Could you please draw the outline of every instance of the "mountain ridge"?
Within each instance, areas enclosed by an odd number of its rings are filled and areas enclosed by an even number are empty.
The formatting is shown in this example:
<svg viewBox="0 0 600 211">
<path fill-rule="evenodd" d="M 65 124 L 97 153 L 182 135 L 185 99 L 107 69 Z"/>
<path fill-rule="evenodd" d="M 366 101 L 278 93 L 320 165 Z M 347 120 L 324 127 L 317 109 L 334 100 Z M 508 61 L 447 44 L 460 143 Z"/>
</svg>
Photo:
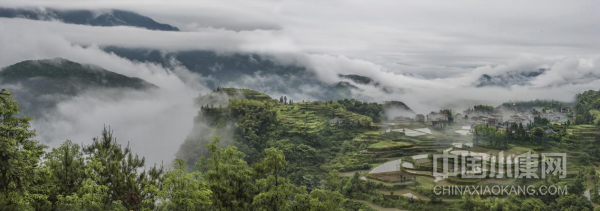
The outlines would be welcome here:
<svg viewBox="0 0 600 211">
<path fill-rule="evenodd" d="M 57 104 L 62 101 L 81 94 L 89 90 L 100 90 L 115 89 L 138 90 L 140 91 L 159 88 L 157 86 L 137 77 L 130 77 L 116 73 L 94 65 L 82 64 L 59 58 L 53 59 L 31 60 L 23 61 L 0 69 L 0 84 L 2 84 L 2 88 L 12 92 L 21 105 L 25 114 L 36 116 L 43 114 L 44 109 L 52 108 Z"/>
<path fill-rule="evenodd" d="M 0 17 L 9 18 L 21 18 L 44 21 L 57 20 L 64 23 L 81 25 L 98 26 L 110 27 L 111 26 L 129 26 L 161 31 L 180 31 L 177 27 L 172 26 L 168 24 L 159 23 L 151 18 L 134 12 L 116 9 L 104 10 L 62 10 L 50 8 L 6 8 L 0 7 Z"/>
</svg>

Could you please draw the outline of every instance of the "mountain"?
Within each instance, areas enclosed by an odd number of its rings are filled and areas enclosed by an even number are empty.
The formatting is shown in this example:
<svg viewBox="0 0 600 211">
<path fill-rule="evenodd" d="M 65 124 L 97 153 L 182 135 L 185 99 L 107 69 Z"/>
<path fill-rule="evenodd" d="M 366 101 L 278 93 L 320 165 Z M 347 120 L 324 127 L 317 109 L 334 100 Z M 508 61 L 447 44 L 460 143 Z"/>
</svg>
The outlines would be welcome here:
<svg viewBox="0 0 600 211">
<path fill-rule="evenodd" d="M 181 66 L 212 80 L 204 81 L 207 86 L 214 89 L 218 87 L 233 87 L 253 89 L 262 92 L 272 94 L 282 94 L 286 95 L 301 94 L 308 89 L 312 93 L 306 94 L 312 96 L 314 100 L 335 100 L 349 98 L 360 98 L 361 100 L 372 101 L 377 99 L 370 99 L 368 95 L 363 98 L 352 95 L 352 90 L 361 91 L 355 84 L 375 86 L 387 93 L 400 93 L 401 89 L 381 85 L 376 81 L 368 77 L 359 75 L 339 75 L 342 81 L 329 84 L 321 82 L 315 74 L 300 64 L 282 64 L 272 59 L 268 56 L 258 54 L 238 53 L 224 54 L 211 51 L 204 51 L 198 50 L 188 51 L 166 52 L 154 49 L 130 48 L 111 46 L 103 46 L 104 51 L 133 61 L 155 63 L 167 68 Z"/>
<path fill-rule="evenodd" d="M 275 75 L 287 78 L 291 76 L 298 77 L 314 77 L 313 73 L 300 66 L 278 64 L 265 56 L 254 54 L 232 53 L 234 54 L 222 54 L 211 51 L 193 50 L 195 51 L 162 52 L 158 50 L 151 49 L 127 48 L 110 46 L 102 48 L 107 52 L 115 54 L 133 61 L 148 62 L 159 64 L 165 67 L 171 67 L 173 62 L 176 61 L 181 65 L 193 72 L 198 73 L 203 76 L 210 76 L 220 81 L 234 81 L 245 75 L 271 76 Z"/>
<path fill-rule="evenodd" d="M 498 75 L 493 75 L 484 74 L 480 76 L 476 83 L 476 87 L 485 87 L 492 86 L 505 87 L 509 87 L 513 85 L 525 85 L 527 84 L 536 77 L 544 73 L 549 70 L 544 68 L 533 71 L 528 71 L 522 72 L 512 71 L 508 72 Z"/>
<path fill-rule="evenodd" d="M 400 109 L 407 112 L 412 113 L 414 114 L 415 112 L 403 102 L 399 101 L 387 101 L 382 105 L 384 105 L 384 109 Z"/>
<path fill-rule="evenodd" d="M 356 83 L 361 84 L 370 84 L 374 81 L 371 78 L 364 76 L 353 74 L 343 75 L 345 74 L 340 74 L 338 75 L 340 78 L 344 78 L 349 79 Z"/>
<path fill-rule="evenodd" d="M 139 78 L 125 76 L 120 74 L 109 71 L 97 66 L 76 63 L 65 59 L 57 58 L 58 59 L 34 60 L 24 61 L 4 68 L 0 70 L 0 80 L 1 88 L 6 89 L 14 94 L 16 98 L 23 108 L 24 113 L 31 115 L 39 114 L 45 109 L 54 107 L 59 102 L 87 91 L 94 89 L 113 89 L 146 90 L 158 87 Z"/>
<path fill-rule="evenodd" d="M 97 11 L 89 10 L 62 10 L 47 8 L 0 8 L 0 17 L 11 18 L 23 18 L 35 20 L 43 20 L 47 21 L 52 20 L 58 20 L 65 23 L 74 24 L 96 26 L 129 26 L 143 28 L 151 30 L 170 31 L 179 31 L 179 28 L 166 24 L 159 23 L 148 17 L 133 12 L 121 10 L 101 10 Z"/>
<path fill-rule="evenodd" d="M 281 64 L 264 55 L 241 53 L 223 54 L 211 51 L 204 51 L 198 50 L 190 51 L 162 52 L 161 50 L 107 46 L 102 50 L 133 61 L 153 63 L 158 64 L 166 68 L 173 68 L 177 66 L 181 66 L 208 79 L 205 83 L 208 87 L 215 89 L 219 87 L 228 87 L 247 88 L 266 93 L 284 94 L 291 98 L 294 94 L 301 96 L 305 91 L 309 91 L 314 100 L 327 100 L 351 98 L 350 89 L 358 88 L 347 82 L 328 84 L 321 82 L 314 73 L 302 66 L 291 64 Z M 296 98 L 295 100 L 304 100 Z"/>
</svg>

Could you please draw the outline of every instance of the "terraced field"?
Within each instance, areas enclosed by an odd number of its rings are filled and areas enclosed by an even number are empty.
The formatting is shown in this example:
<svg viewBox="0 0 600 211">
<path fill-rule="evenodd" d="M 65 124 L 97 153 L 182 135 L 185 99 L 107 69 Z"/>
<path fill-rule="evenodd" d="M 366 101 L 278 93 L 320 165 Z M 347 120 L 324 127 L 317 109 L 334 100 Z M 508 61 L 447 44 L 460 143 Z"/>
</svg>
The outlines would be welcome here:
<svg viewBox="0 0 600 211">
<path fill-rule="evenodd" d="M 260 101 L 273 100 L 271 97 L 263 93 L 256 91 L 248 89 L 228 88 L 219 88 L 215 91 L 218 93 L 224 93 L 230 96 L 238 97 L 240 96 L 245 99 L 258 100 Z"/>
<path fill-rule="evenodd" d="M 315 132 L 324 128 L 325 124 L 329 123 L 332 119 L 337 118 L 338 122 L 330 122 L 333 124 L 343 124 L 344 121 L 348 121 L 354 123 L 360 122 L 370 124 L 371 118 L 362 115 L 347 111 L 342 108 L 337 108 L 330 104 L 323 102 L 300 102 L 291 104 L 279 105 L 278 119 L 283 123 L 291 126 L 292 130 L 305 130 L 309 132 Z"/>
</svg>

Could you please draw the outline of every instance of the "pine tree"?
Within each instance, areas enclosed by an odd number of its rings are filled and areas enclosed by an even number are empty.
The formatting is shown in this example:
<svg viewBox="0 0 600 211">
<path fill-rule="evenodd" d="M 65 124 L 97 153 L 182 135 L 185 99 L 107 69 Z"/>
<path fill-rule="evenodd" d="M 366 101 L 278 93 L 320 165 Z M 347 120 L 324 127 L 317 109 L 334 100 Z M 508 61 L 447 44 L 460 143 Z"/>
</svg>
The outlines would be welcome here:
<svg viewBox="0 0 600 211">
<path fill-rule="evenodd" d="M 265 157 L 255 166 L 256 172 L 260 175 L 264 175 L 266 176 L 257 180 L 257 185 L 260 192 L 254 197 L 253 204 L 255 210 L 267 210 L 271 211 L 284 210 L 289 210 L 292 206 L 294 199 L 293 199 L 296 194 L 305 194 L 306 192 L 303 188 L 299 188 L 290 183 L 288 179 L 279 175 L 287 164 L 287 162 L 281 150 L 274 148 L 265 149 Z"/>
<path fill-rule="evenodd" d="M 80 146 L 68 140 L 59 147 L 46 154 L 44 165 L 50 169 L 50 187 L 48 195 L 49 195 L 49 199 L 52 203 L 53 207 L 56 208 L 56 203 L 59 198 L 63 198 L 75 194 L 83 184 L 82 184 L 86 178 L 84 157 Z"/>
<path fill-rule="evenodd" d="M 94 138 L 92 144 L 83 150 L 89 156 L 89 160 L 95 180 L 96 184 L 108 187 L 108 194 L 104 203 L 105 210 L 115 201 L 119 201 L 129 210 L 139 210 L 143 208 L 153 208 L 158 191 L 156 187 L 159 183 L 163 173 L 162 167 L 152 167 L 148 172 L 139 170 L 144 167 L 145 158 L 139 158 L 137 154 L 134 155 L 129 146 L 123 148 L 117 143 L 110 130 L 105 127 L 100 138 Z"/>
</svg>

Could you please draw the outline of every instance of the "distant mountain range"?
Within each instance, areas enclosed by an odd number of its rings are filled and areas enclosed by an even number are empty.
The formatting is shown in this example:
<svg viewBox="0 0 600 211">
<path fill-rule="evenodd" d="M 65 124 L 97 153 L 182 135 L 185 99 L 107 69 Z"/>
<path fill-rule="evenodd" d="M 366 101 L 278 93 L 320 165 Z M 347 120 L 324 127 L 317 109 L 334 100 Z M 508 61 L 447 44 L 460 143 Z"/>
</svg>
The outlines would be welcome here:
<svg viewBox="0 0 600 211">
<path fill-rule="evenodd" d="M 503 74 L 497 75 L 492 76 L 487 74 L 483 74 L 476 82 L 476 87 L 487 87 L 491 86 L 504 87 L 509 87 L 515 85 L 527 85 L 531 81 L 548 70 L 543 68 L 534 71 L 518 72 L 515 71 L 507 72 Z"/>
<path fill-rule="evenodd" d="M 151 30 L 170 31 L 179 31 L 179 28 L 166 24 L 159 23 L 148 17 L 133 12 L 121 10 L 100 10 L 96 11 L 90 10 L 61 10 L 49 8 L 0 8 L 0 17 L 9 18 L 23 18 L 35 20 L 45 20 L 43 21 L 57 20 L 65 23 L 74 24 L 96 26 L 129 26 L 143 28 Z"/>
<path fill-rule="evenodd" d="M 290 79 L 290 77 L 313 78 L 314 74 L 303 67 L 292 65 L 283 65 L 275 63 L 270 59 L 260 55 L 236 53 L 230 54 L 221 54 L 211 51 L 196 50 L 192 51 L 162 52 L 158 50 L 151 49 L 131 48 L 110 46 L 102 48 L 107 52 L 113 53 L 121 57 L 134 61 L 155 63 L 167 67 L 171 67 L 174 65 L 181 65 L 191 71 L 206 77 L 210 76 L 221 82 L 235 81 L 244 76 L 248 75 L 271 76 L 280 76 L 286 79 Z"/>
<path fill-rule="evenodd" d="M 283 94 L 302 93 L 306 90 L 316 90 L 311 93 L 313 100 L 332 100 L 348 98 L 352 98 L 351 90 L 357 90 L 357 87 L 345 81 L 332 84 L 327 84 L 320 81 L 314 73 L 301 66 L 280 64 L 264 55 L 236 53 L 230 54 L 221 54 L 211 51 L 203 51 L 199 50 L 191 51 L 163 52 L 152 49 L 128 48 L 112 46 L 105 46 L 102 50 L 133 61 L 155 63 L 167 68 L 173 68 L 179 65 L 184 67 L 191 71 L 213 80 L 206 81 L 206 85 L 211 88 L 226 87 L 248 88 L 266 93 L 279 93 Z M 364 77 L 364 81 L 371 79 Z M 362 77 L 357 75 L 354 77 Z"/>
<path fill-rule="evenodd" d="M 371 78 L 364 76 L 353 74 L 343 75 L 345 74 L 339 74 L 340 79 L 341 78 L 344 78 L 349 79 L 356 83 L 361 84 L 370 84 L 374 82 Z"/>
<path fill-rule="evenodd" d="M 115 89 L 146 90 L 158 87 L 139 78 L 125 76 L 117 73 L 112 72 L 97 66 L 81 64 L 64 59 L 58 58 L 57 59 L 35 60 L 25 61 L 0 69 L 0 83 L 2 88 L 12 92 L 21 105 L 23 112 L 29 115 L 37 115 L 45 109 L 51 108 L 61 101 L 93 89 Z"/>
</svg>

